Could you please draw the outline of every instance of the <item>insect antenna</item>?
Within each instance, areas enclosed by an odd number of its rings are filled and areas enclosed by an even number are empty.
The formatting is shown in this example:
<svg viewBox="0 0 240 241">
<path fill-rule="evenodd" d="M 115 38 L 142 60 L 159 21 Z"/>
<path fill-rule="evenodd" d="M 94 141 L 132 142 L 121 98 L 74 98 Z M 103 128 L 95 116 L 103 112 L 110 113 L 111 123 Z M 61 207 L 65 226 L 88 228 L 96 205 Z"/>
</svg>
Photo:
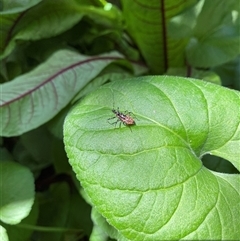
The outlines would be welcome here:
<svg viewBox="0 0 240 241">
<path fill-rule="evenodd" d="M 114 108 L 115 104 L 115 100 L 113 90 L 111 88 L 111 91 L 113 99 L 113 106 L 112 110 L 116 110 Z"/>
</svg>

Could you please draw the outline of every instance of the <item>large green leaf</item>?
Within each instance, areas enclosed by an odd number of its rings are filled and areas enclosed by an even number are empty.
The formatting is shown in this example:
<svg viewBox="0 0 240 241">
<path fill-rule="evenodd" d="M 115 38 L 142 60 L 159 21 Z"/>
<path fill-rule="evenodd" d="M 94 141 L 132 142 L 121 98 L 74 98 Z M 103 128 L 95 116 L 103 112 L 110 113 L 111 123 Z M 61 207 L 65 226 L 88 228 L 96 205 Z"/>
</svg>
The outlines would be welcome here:
<svg viewBox="0 0 240 241">
<path fill-rule="evenodd" d="M 0 86 L 1 88 L 0 112 L 1 118 L 0 132 L 2 136 L 11 136 L 18 135 L 33 129 L 48 121 L 69 103 L 69 102 L 78 91 L 84 87 L 108 65 L 117 59 L 121 58 L 121 55 L 117 53 L 112 53 L 91 57 L 81 55 L 72 51 L 62 50 L 53 55 L 44 63 L 32 71 Z"/>
<path fill-rule="evenodd" d="M 66 150 L 72 166 L 92 203 L 101 215 L 127 239 L 132 240 L 177 240 L 181 239 L 192 240 L 217 240 L 238 239 L 240 235 L 240 199 L 239 174 L 222 174 L 211 171 L 202 165 L 201 159 L 206 153 L 226 158 L 240 171 L 240 110 L 240 93 L 217 85 L 197 80 L 172 77 L 145 77 L 111 83 L 102 87 L 88 96 L 71 111 L 65 120 L 64 135 Z M 106 120 L 115 115 L 111 112 L 113 105 L 115 109 L 132 112 L 131 116 L 135 119 L 136 125 L 130 128 L 123 125 L 119 128 L 109 124 Z"/>
<path fill-rule="evenodd" d="M 191 0 L 183 1 L 179 0 L 157 1 L 152 1 L 144 0 L 136 1 L 122 0 L 123 12 L 129 33 L 133 38 L 139 47 L 150 69 L 155 73 L 164 73 L 168 67 L 184 66 L 184 51 L 187 43 L 185 38 L 181 36 L 186 34 L 184 25 L 178 25 L 177 31 L 181 38 L 171 37 L 168 32 L 168 26 L 171 19 L 186 10 L 196 2 L 195 0 Z"/>
</svg>

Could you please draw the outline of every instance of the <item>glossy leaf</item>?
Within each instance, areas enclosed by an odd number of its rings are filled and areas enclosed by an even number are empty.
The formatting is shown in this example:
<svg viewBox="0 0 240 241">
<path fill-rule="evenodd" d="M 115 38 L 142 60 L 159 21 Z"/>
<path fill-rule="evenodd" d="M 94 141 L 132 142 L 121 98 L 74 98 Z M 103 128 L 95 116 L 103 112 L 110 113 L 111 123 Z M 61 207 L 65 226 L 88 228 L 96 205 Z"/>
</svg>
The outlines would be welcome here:
<svg viewBox="0 0 240 241">
<path fill-rule="evenodd" d="M 239 147 L 240 143 L 240 93 L 220 86 L 198 80 L 161 76 L 136 78 L 124 81 L 119 81 L 106 85 L 94 92 L 84 99 L 73 109 L 65 120 L 64 133 L 64 140 L 68 156 L 75 172 L 95 208 L 125 239 L 133 240 L 224 240 L 237 239 L 240 235 L 239 227 L 240 201 L 239 174 L 222 174 L 213 172 L 202 165 L 201 159 L 206 153 L 222 157 L 231 162 L 240 171 Z M 127 126 L 117 124 L 116 129 L 106 121 L 113 116 L 112 110 L 113 106 L 121 111 L 127 111 L 137 123 L 131 129 Z"/>
<path fill-rule="evenodd" d="M 87 16 L 99 24 L 112 29 L 116 28 L 121 31 L 123 27 L 121 15 L 117 9 L 110 4 L 103 4 L 97 0 L 94 5 L 93 2 L 88 0 L 74 1 L 76 0 L 59 0 L 57 1 L 43 1 L 29 10 L 24 12 L 0 15 L 1 26 L 0 27 L 1 38 L 0 45 L 0 59 L 9 55 L 14 49 L 17 43 L 32 40 L 39 40 L 56 36 L 70 29 L 81 20 L 83 16 Z M 76 35 L 77 39 L 81 35 L 81 31 Z"/>
<path fill-rule="evenodd" d="M 166 71 L 168 67 L 179 67 L 184 65 L 184 50 L 187 43 L 185 38 L 170 38 L 168 31 L 168 27 L 171 18 L 178 15 L 197 2 L 193 0 L 182 1 L 180 0 L 156 1 L 152 1 L 144 0 L 136 1 L 122 0 L 123 8 L 123 14 L 127 23 L 127 27 L 129 32 L 139 47 L 150 69 L 155 73 L 162 73 Z M 178 34 L 184 31 L 184 25 L 178 27 Z"/>
<path fill-rule="evenodd" d="M 1 241 L 9 241 L 7 233 L 5 228 L 1 226 L 0 227 L 0 235 Z"/>
<path fill-rule="evenodd" d="M 20 222 L 24 218 L 28 215 L 31 210 L 33 204 L 34 198 L 34 181 L 32 173 L 25 167 L 13 162 L 2 161 L 0 164 L 0 174 L 2 182 L 0 188 L 1 197 L 0 202 L 0 220 L 7 224 L 16 224 Z"/>
<path fill-rule="evenodd" d="M 10 0 L 12 1 L 7 0 L 3 0 L 1 1 L 2 7 L 1 5 L 2 9 L 0 9 L 1 12 L 5 14 L 14 13 L 20 12 L 30 8 L 42 1 L 43 0 L 20 0 L 22 1 L 16 0 Z"/>
<path fill-rule="evenodd" d="M 7 233 L 5 228 L 1 226 L 0 227 L 0 235 L 1 241 L 9 241 Z"/>
<path fill-rule="evenodd" d="M 15 225 L 8 225 L 4 223 L 3 225 L 6 230 L 10 241 L 15 241 L 13 240 L 22 241 L 30 240 L 32 235 L 34 231 L 33 228 L 36 224 L 38 217 L 38 201 L 35 199 L 34 203 L 28 216 L 22 220 L 19 224 Z M 25 227 L 30 227 L 28 228 Z"/>
<path fill-rule="evenodd" d="M 25 40 L 36 40 L 49 37 L 55 36 L 69 29 L 81 19 L 83 15 L 79 11 L 78 6 L 75 1 L 60 0 L 58 1 L 45 1 L 35 6 L 29 11 L 19 13 L 9 14 L 4 14 L 0 15 L 0 19 L 1 23 L 0 28 L 1 39 L 0 44 L 0 57 L 3 58 L 13 51 L 17 42 Z"/>
<path fill-rule="evenodd" d="M 122 57 L 117 53 L 111 53 L 100 56 L 92 57 L 83 56 L 71 51 L 63 50 L 56 53 L 45 62 L 32 71 L 24 75 L 18 77 L 10 82 L 1 85 L 0 113 L 2 122 L 0 128 L 1 136 L 10 136 L 19 135 L 35 128 L 48 121 L 67 105 L 76 93 L 101 72 L 108 64 Z"/>
</svg>

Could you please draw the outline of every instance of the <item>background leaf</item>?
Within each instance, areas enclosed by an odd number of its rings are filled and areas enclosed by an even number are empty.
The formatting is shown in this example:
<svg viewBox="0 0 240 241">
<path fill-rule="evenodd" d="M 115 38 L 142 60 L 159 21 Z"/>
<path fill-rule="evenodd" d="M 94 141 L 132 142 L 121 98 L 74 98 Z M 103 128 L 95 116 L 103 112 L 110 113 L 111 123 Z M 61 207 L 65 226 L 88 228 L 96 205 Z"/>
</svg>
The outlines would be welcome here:
<svg viewBox="0 0 240 241">
<path fill-rule="evenodd" d="M 14 13 L 23 11 L 37 4 L 43 0 L 20 0 L 22 1 L 16 0 L 10 0 L 12 1 L 6 0 L 1 0 L 1 4 L 0 9 L 1 12 L 4 12 L 4 14 Z"/>
<path fill-rule="evenodd" d="M 121 81 L 104 86 L 87 97 L 71 111 L 65 122 L 64 133 L 64 141 L 71 164 L 92 202 L 102 216 L 126 238 L 132 240 L 145 240 L 214 239 L 237 239 L 240 234 L 239 227 L 240 203 L 239 175 L 220 174 L 210 171 L 202 165 L 201 158 L 208 153 L 225 157 L 229 161 L 239 170 L 240 161 L 235 148 L 240 145 L 239 125 L 240 121 L 239 102 L 239 92 L 226 89 L 220 86 L 195 80 L 167 76 L 163 77 L 144 77 L 133 80 Z M 120 111 L 126 110 L 132 112 L 136 122 L 136 126 L 132 126 L 132 131 L 126 126 L 115 128 L 107 123 L 107 119 L 112 116 L 111 111 L 113 104 L 115 108 L 120 107 Z"/>
<path fill-rule="evenodd" d="M 239 20 L 237 21 L 233 19 L 233 13 L 232 11 L 236 9 L 240 12 L 240 5 L 238 1 L 234 0 L 225 1 L 223 0 L 215 0 L 211 1 L 205 1 L 201 12 L 198 17 L 196 25 L 194 28 L 194 35 L 188 45 L 186 53 L 187 53 L 187 58 L 190 64 L 196 67 L 203 67 L 207 68 L 216 66 L 227 62 L 235 58 L 240 54 L 239 41 L 240 29 L 240 25 Z M 209 23 L 209 18 L 211 20 Z"/>
<path fill-rule="evenodd" d="M 31 172 L 26 168 L 18 164 L 13 162 L 1 161 L 0 164 L 1 179 L 2 181 L 0 188 L 1 197 L 0 202 L 0 220 L 7 224 L 16 224 L 20 222 L 24 218 L 28 215 L 32 207 L 34 200 L 34 180 Z M 11 192 L 8 191 L 11 190 Z"/>
<path fill-rule="evenodd" d="M 2 241 L 9 241 L 7 233 L 5 229 L 5 227 L 4 229 L 1 225 L 0 228 L 0 237 Z"/>
<path fill-rule="evenodd" d="M 35 199 L 34 203 L 28 216 L 22 220 L 19 224 L 15 225 L 11 225 L 3 224 L 7 231 L 8 236 L 10 241 L 15 241 L 13 240 L 21 241 L 25 241 L 30 239 L 34 231 L 33 228 L 36 224 L 38 216 L 38 203 L 36 199 Z"/>
<path fill-rule="evenodd" d="M 93 206 L 91 216 L 94 223 L 94 224 L 90 239 L 92 241 L 103 241 L 108 240 L 108 236 L 112 238 L 112 239 L 121 240 L 127 241 L 115 228 L 111 226 L 101 214 L 97 212 L 97 211 Z"/>
<path fill-rule="evenodd" d="M 1 88 L 2 94 L 0 102 L 0 114 L 2 118 L 1 132 L 2 136 L 8 136 L 19 135 L 32 129 L 35 128 L 49 120 L 68 104 L 75 94 L 97 75 L 102 69 L 115 60 L 120 58 L 122 56 L 114 52 L 102 56 L 92 57 L 83 56 L 71 51 L 63 50 L 56 53 L 44 63 L 33 70 L 33 71 L 19 77 L 8 83 L 2 84 Z"/>
<path fill-rule="evenodd" d="M 240 56 L 237 57 L 237 58 L 223 65 L 219 66 L 214 69 L 216 72 L 221 78 L 223 86 L 227 86 L 227 87 L 235 89 L 240 91 L 240 83 L 239 79 L 240 73 Z"/>
<path fill-rule="evenodd" d="M 148 0 L 134 1 L 122 0 L 123 10 L 123 14 L 127 24 L 127 29 L 140 49 L 143 56 L 150 69 L 156 74 L 163 73 L 170 67 L 179 67 L 184 65 L 184 50 L 187 43 L 185 38 L 181 38 L 175 39 L 168 35 L 168 25 L 171 18 L 178 15 L 197 2 L 193 0 L 182 1 L 180 0 L 174 1 L 146 1 Z M 180 28 L 178 28 L 178 33 L 185 30 Z"/>
<path fill-rule="evenodd" d="M 14 48 L 17 41 L 25 40 L 36 40 L 49 37 L 55 36 L 65 31 L 70 28 L 75 24 L 81 19 L 83 15 L 79 12 L 79 6 L 75 3 L 77 2 L 72 0 L 68 1 L 64 0 L 60 0 L 58 1 L 43 1 L 37 5 L 32 8 L 31 11 L 27 11 L 20 13 L 10 14 L 6 14 L 0 15 L 1 26 L 0 31 L 1 36 L 0 47 L 1 58 L 3 58 L 13 51 Z"/>
</svg>

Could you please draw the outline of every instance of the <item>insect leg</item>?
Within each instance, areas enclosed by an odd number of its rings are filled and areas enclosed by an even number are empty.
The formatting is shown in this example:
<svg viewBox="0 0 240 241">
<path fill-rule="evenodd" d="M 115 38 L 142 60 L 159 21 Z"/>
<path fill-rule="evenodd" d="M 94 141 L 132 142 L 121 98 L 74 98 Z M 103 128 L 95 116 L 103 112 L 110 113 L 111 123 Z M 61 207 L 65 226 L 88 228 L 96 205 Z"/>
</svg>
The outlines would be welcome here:
<svg viewBox="0 0 240 241">
<path fill-rule="evenodd" d="M 117 121 L 112 124 L 115 124 L 115 129 L 117 124 L 119 122 L 120 122 L 120 126 L 121 126 L 121 122 L 118 118 Z"/>
<path fill-rule="evenodd" d="M 121 120 L 117 119 L 117 120 L 113 122 L 109 122 L 109 119 L 113 119 L 117 117 L 112 117 L 114 118 L 110 118 L 107 120 L 109 124 L 114 125 L 116 129 L 116 127 L 117 123 Z"/>
<path fill-rule="evenodd" d="M 131 126 L 129 124 L 128 128 L 129 126 L 131 133 L 132 131 Z"/>
<path fill-rule="evenodd" d="M 116 122 L 111 123 L 110 121 L 109 123 L 109 120 L 117 118 L 116 117 L 115 115 L 114 117 L 108 118 L 107 121 L 109 124 L 114 124 Z"/>
</svg>

